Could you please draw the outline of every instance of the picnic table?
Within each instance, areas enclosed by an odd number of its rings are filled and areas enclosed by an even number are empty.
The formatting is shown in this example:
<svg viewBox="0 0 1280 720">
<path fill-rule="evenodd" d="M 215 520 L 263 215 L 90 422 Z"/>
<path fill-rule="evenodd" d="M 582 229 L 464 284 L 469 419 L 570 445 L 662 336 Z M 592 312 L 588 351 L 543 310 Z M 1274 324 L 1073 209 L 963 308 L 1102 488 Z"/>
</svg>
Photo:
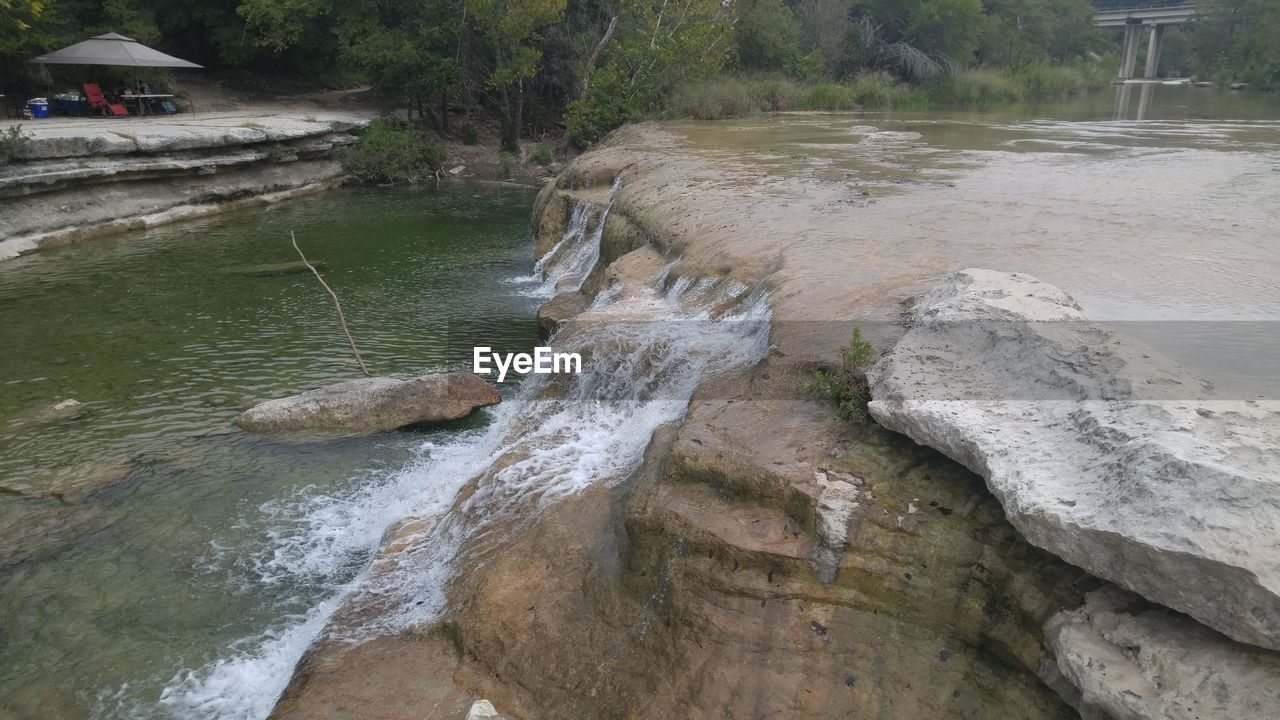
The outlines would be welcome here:
<svg viewBox="0 0 1280 720">
<path fill-rule="evenodd" d="M 138 114 L 145 116 L 148 107 L 154 102 L 158 100 L 169 99 L 173 99 L 175 95 L 169 94 L 150 94 L 126 93 L 118 97 L 123 102 L 134 102 L 137 108 Z"/>
</svg>

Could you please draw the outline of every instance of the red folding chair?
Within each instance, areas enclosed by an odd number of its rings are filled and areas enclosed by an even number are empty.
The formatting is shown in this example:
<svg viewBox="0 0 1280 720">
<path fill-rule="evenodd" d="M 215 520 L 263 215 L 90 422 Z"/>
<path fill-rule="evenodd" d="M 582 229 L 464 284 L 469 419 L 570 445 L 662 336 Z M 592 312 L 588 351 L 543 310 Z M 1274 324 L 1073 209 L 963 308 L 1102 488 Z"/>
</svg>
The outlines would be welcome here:
<svg viewBox="0 0 1280 720">
<path fill-rule="evenodd" d="M 91 110 L 106 115 L 121 117 L 129 115 L 127 109 L 120 103 L 116 103 L 108 102 L 104 96 L 99 86 L 95 83 L 88 83 L 83 86 L 88 105 Z"/>
</svg>

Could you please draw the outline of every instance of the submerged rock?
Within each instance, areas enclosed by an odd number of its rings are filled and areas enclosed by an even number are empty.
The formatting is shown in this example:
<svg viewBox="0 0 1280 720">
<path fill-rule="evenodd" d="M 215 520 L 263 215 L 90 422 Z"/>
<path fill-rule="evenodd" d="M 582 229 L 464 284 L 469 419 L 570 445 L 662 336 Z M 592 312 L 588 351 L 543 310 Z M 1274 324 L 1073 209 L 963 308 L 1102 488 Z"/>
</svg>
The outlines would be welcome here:
<svg viewBox="0 0 1280 720">
<path fill-rule="evenodd" d="M 914 326 L 869 375 L 873 398 L 870 413 L 883 425 L 937 449 L 982 475 L 1026 539 L 1093 573 L 1193 617 L 1239 641 L 1280 649 L 1280 452 L 1280 408 L 1275 403 L 1215 400 L 1207 384 L 1142 344 L 1087 321 L 1073 301 L 1059 289 L 1025 275 L 966 269 L 950 276 L 918 302 Z"/>
<path fill-rule="evenodd" d="M 297 261 L 256 265 L 233 268 L 230 272 L 234 274 L 251 277 L 268 277 L 311 272 L 311 268 L 304 261 Z M 309 264 L 317 269 L 324 269 L 327 265 L 322 261 L 313 261 Z"/>
<path fill-rule="evenodd" d="M 242 413 L 236 420 L 242 429 L 253 432 L 316 430 L 347 432 L 369 432 L 391 430 L 422 423 L 448 421 L 465 417 L 478 408 L 497 404 L 501 397 L 486 381 L 471 373 L 426 374 L 408 379 L 373 377 L 344 382 L 285 398 L 264 402 Z"/>
<path fill-rule="evenodd" d="M 65 502 L 77 501 L 124 480 L 136 467 L 136 463 L 126 457 L 72 466 L 53 468 L 17 474 L 0 481 L 0 492 L 34 498 L 54 499 Z"/>
<path fill-rule="evenodd" d="M 74 399 L 65 399 L 47 406 L 36 408 L 9 419 L 5 426 L 10 432 L 20 432 L 33 427 L 55 425 L 81 416 L 85 411 L 84 404 Z"/>
<path fill-rule="evenodd" d="M 1078 609 L 1059 613 L 1046 622 L 1046 640 L 1057 661 L 1044 667 L 1045 680 L 1078 709 L 1085 720 L 1103 719 L 1220 720 L 1248 720 L 1271 716 L 1280 705 L 1280 653 L 1241 645 L 1195 622 L 1111 585 L 1089 594 L 1086 603 Z"/>
</svg>

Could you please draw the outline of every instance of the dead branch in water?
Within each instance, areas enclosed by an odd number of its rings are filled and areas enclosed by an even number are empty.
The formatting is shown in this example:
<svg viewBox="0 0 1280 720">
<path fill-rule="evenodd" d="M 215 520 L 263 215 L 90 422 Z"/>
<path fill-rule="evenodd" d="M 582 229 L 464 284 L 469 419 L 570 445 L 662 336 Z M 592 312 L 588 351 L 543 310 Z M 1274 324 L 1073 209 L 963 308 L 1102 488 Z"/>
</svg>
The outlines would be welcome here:
<svg viewBox="0 0 1280 720">
<path fill-rule="evenodd" d="M 337 295 L 324 280 L 316 268 L 308 261 L 296 242 L 295 234 L 291 230 L 290 237 L 294 248 L 298 253 L 303 262 L 311 271 L 333 300 L 341 326 L 357 362 L 361 370 L 366 377 L 370 376 L 347 325 L 341 304 Z"/>
</svg>

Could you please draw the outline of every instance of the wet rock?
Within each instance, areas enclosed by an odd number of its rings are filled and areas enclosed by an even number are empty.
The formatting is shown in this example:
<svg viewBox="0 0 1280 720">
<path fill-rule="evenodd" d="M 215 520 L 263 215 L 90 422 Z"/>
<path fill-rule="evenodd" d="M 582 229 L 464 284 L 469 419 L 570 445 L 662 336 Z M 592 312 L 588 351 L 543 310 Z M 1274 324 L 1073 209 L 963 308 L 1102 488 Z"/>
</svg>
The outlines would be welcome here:
<svg viewBox="0 0 1280 720">
<path fill-rule="evenodd" d="M 1110 585 L 1089 594 L 1086 603 L 1079 609 L 1061 612 L 1045 623 L 1046 640 L 1056 659 L 1042 670 L 1045 680 L 1073 704 L 1085 719 L 1146 720 L 1248 720 L 1272 716 L 1280 705 L 1280 653 L 1239 644 L 1181 615 L 1143 601 L 1140 597 Z"/>
<path fill-rule="evenodd" d="M 266 277 L 302 273 L 307 273 L 311 271 L 307 264 L 300 260 L 298 261 L 257 265 L 235 268 L 229 271 L 233 274 L 252 277 Z M 326 264 L 322 261 L 312 261 L 311 265 L 318 269 L 324 269 Z"/>
<path fill-rule="evenodd" d="M 581 292 L 573 291 L 557 293 L 552 299 L 540 306 L 537 312 L 537 322 L 540 328 L 548 332 L 553 332 L 561 326 L 583 311 L 588 307 L 588 300 Z"/>
<path fill-rule="evenodd" d="M 34 498 L 54 499 L 66 502 L 75 502 L 124 480 L 137 466 L 129 458 L 97 461 L 68 467 L 49 468 L 13 475 L 0 480 L 0 492 Z"/>
<path fill-rule="evenodd" d="M 487 699 L 482 699 L 475 702 L 469 710 L 466 716 L 466 720 L 495 720 L 500 717 L 493 705 Z"/>
<path fill-rule="evenodd" d="M 81 416 L 85 411 L 84 404 L 74 399 L 65 399 L 49 405 L 31 410 L 9 419 L 5 428 L 11 432 L 19 432 L 36 427 L 55 425 Z"/>
<path fill-rule="evenodd" d="M 982 476 L 1026 539 L 1093 573 L 1197 619 L 1239 641 L 1280 649 L 1280 454 L 1280 404 L 1216 400 L 1208 385 L 1146 346 L 1088 321 L 1063 291 L 1025 275 L 966 269 L 950 276 L 918 302 L 912 329 L 869 374 L 873 397 L 869 410 L 877 422 L 948 455 Z"/>
<path fill-rule="evenodd" d="M 391 430 L 417 424 L 453 420 L 465 417 L 476 409 L 497 404 L 501 397 L 486 381 L 471 373 L 426 374 L 404 380 L 388 377 L 373 377 L 344 382 L 285 398 L 264 402 L 242 413 L 236 420 L 242 429 L 253 432 L 316 430 L 342 432 L 370 432 Z"/>
</svg>

